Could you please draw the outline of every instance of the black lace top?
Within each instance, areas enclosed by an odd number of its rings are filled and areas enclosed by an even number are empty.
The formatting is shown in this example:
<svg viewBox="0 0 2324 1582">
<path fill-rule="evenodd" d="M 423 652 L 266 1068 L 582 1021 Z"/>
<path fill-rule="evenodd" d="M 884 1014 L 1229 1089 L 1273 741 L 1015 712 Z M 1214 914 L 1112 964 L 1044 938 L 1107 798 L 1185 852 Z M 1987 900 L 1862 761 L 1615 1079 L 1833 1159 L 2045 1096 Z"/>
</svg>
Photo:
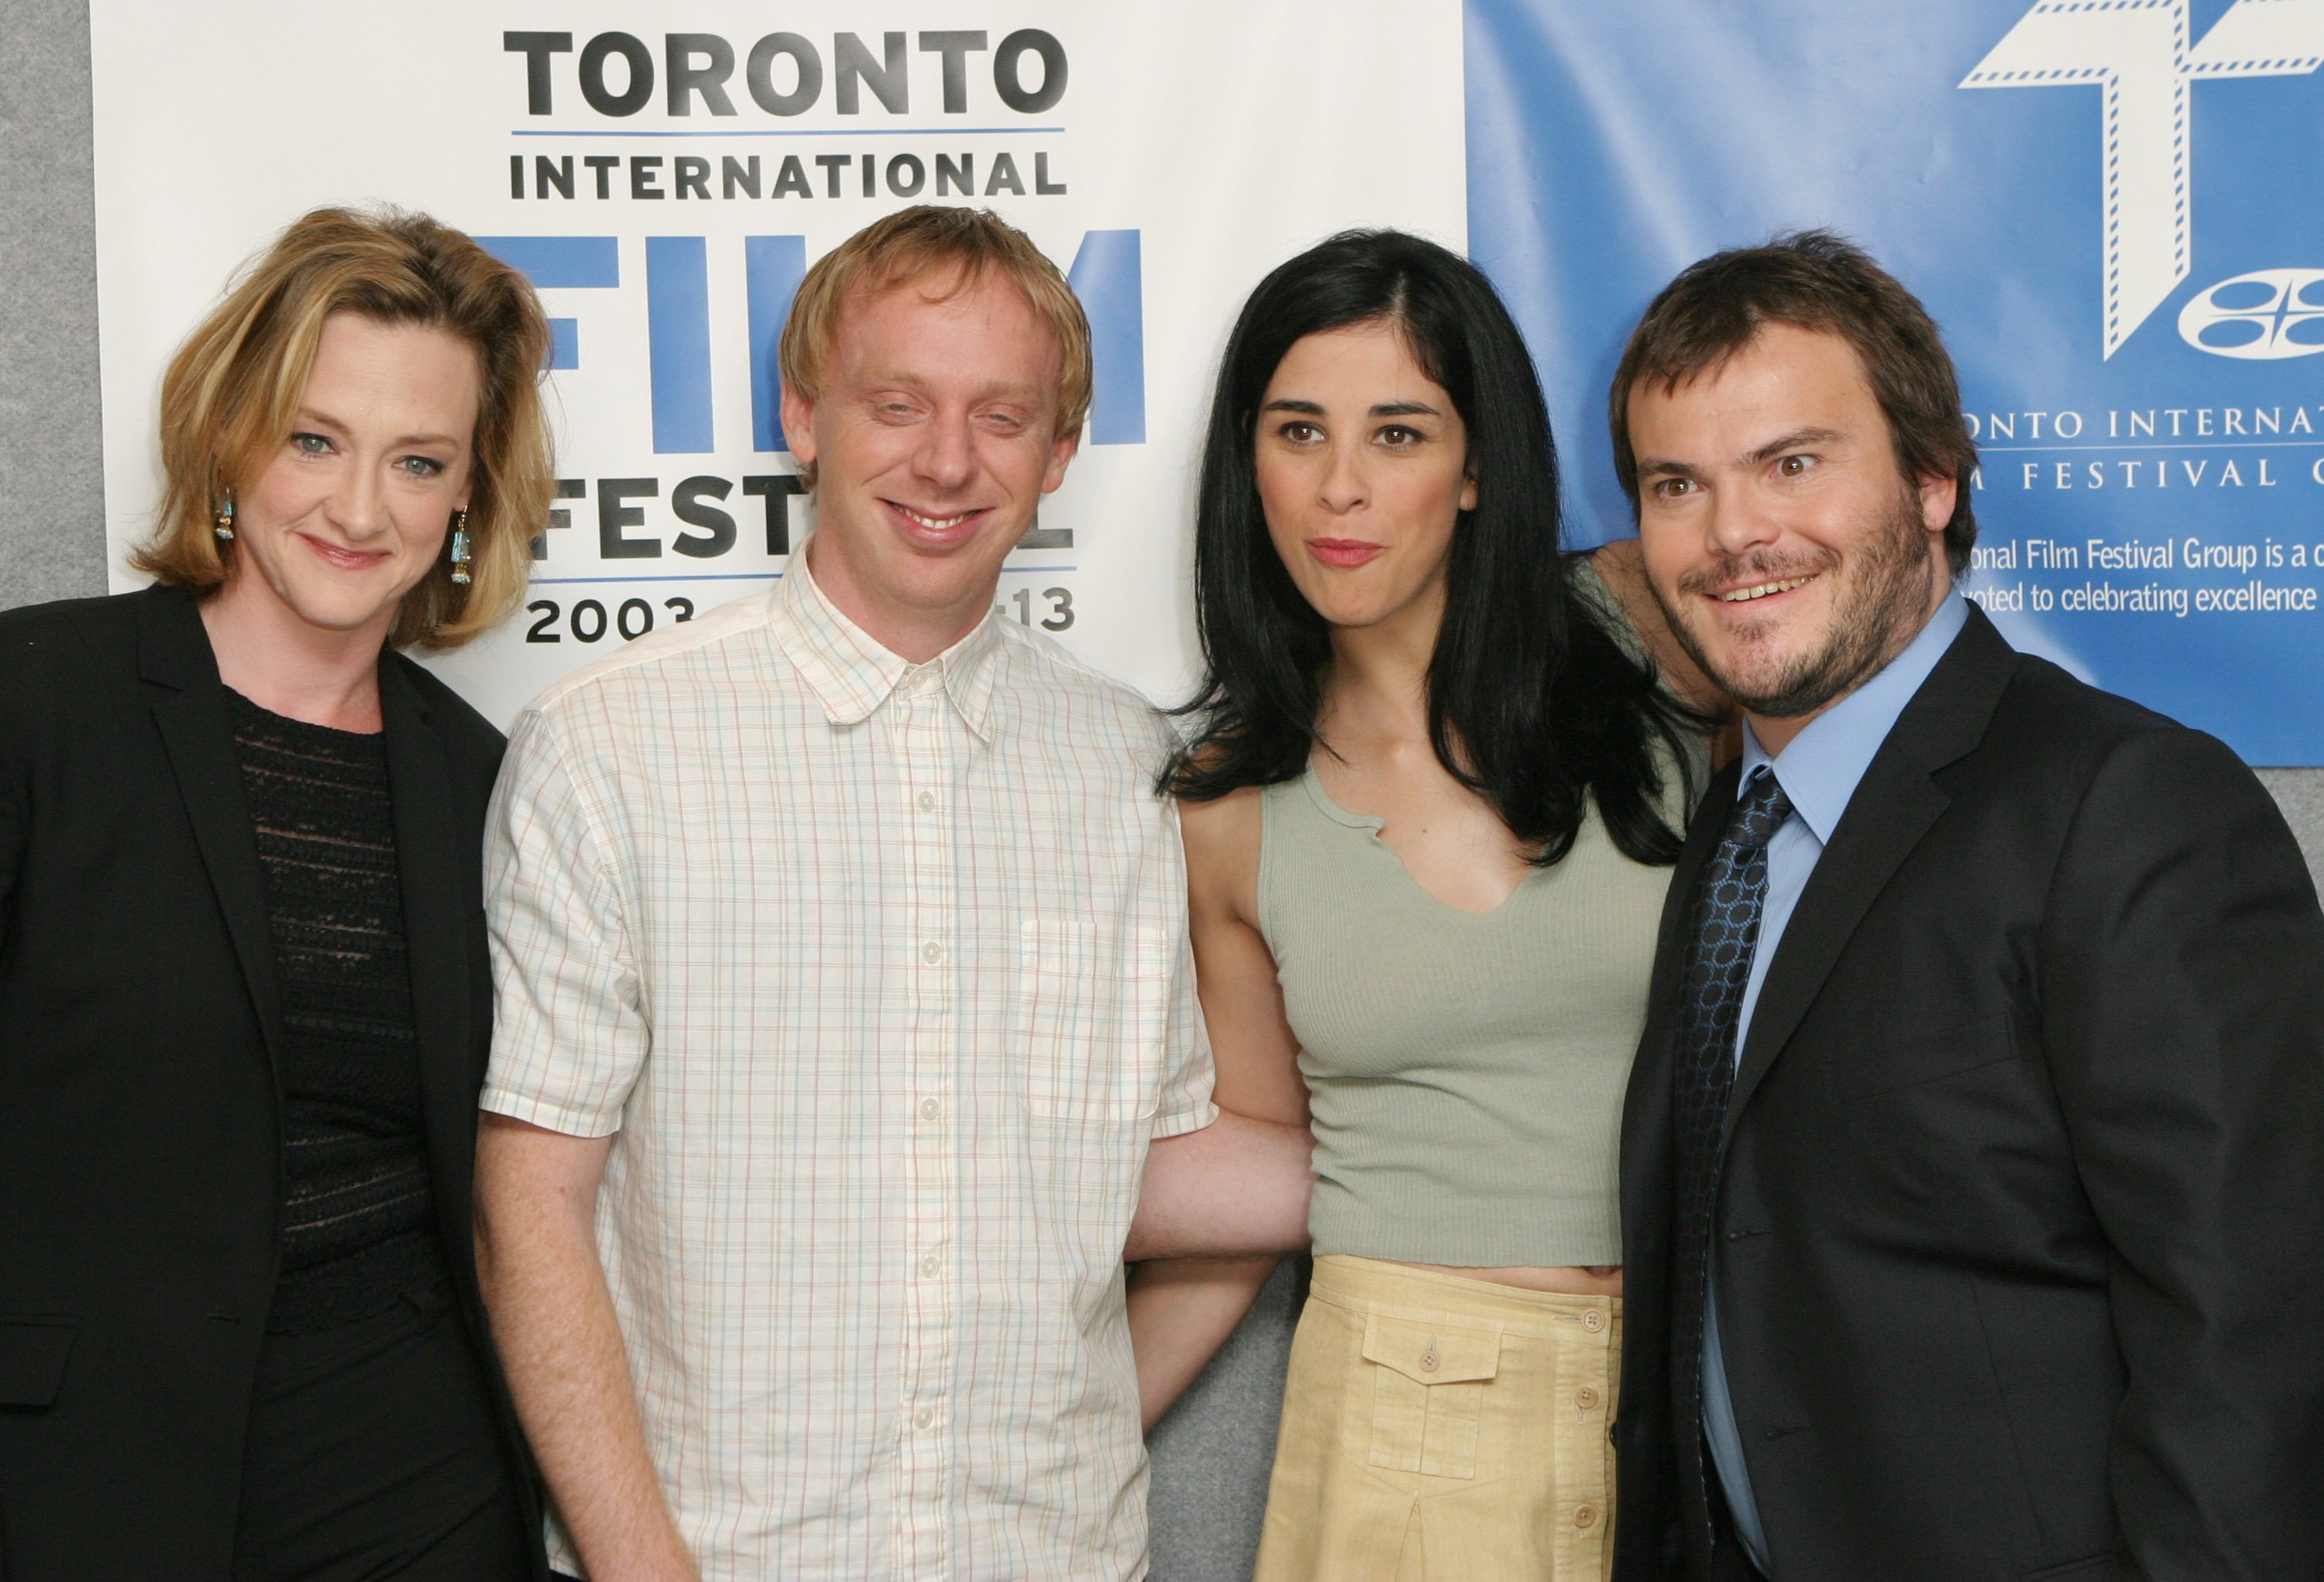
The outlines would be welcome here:
<svg viewBox="0 0 2324 1582">
<path fill-rule="evenodd" d="M 281 1004 L 282 1190 L 280 1275 L 269 1327 L 275 1332 L 324 1328 L 370 1316 L 447 1278 L 424 1150 L 421 1090 L 383 735 L 350 733 L 275 716 L 235 696 L 233 731 L 261 856 Z"/>
</svg>

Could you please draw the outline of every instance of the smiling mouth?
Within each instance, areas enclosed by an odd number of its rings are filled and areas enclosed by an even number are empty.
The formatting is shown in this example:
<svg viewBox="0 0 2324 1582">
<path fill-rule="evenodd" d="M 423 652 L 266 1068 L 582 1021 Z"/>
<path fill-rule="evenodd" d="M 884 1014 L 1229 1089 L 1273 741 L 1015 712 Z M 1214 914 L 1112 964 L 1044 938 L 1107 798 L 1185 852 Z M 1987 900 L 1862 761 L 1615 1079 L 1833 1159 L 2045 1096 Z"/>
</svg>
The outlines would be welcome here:
<svg viewBox="0 0 2324 1582">
<path fill-rule="evenodd" d="M 1729 603 L 1747 602 L 1790 591 L 1815 579 L 1816 573 L 1794 578 L 1781 578 L 1729 590 L 1713 596 L 1719 602 Z"/>
<path fill-rule="evenodd" d="M 331 565 L 344 569 L 361 569 L 380 563 L 388 558 L 386 550 L 364 550 L 332 544 L 302 532 L 300 537 L 322 559 Z"/>
<path fill-rule="evenodd" d="M 935 515 L 914 510 L 890 499 L 885 503 L 908 523 L 928 532 L 937 534 L 952 534 L 985 514 L 985 508 L 976 508 L 945 515 Z"/>
</svg>

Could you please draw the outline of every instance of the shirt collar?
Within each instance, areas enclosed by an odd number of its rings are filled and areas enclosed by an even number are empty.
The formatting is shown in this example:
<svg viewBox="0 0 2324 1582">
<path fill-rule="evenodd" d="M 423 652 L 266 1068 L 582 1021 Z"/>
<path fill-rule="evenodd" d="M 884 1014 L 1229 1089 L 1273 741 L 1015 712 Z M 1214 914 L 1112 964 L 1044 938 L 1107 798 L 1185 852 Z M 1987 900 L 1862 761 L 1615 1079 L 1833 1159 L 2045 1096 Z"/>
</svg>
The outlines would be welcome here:
<svg viewBox="0 0 2324 1582">
<path fill-rule="evenodd" d="M 1967 622 L 1967 602 L 1957 593 L 1949 593 L 1918 634 L 1881 671 L 1803 728 L 1778 755 L 1767 754 L 1745 720 L 1740 784 L 1748 785 L 1761 767 L 1771 765 L 1787 798 L 1821 843 L 1828 844 L 1861 779 L 1902 713 Z"/>
<path fill-rule="evenodd" d="M 965 635 L 927 664 L 915 664 L 884 647 L 836 607 L 812 578 L 805 542 L 795 548 L 774 597 L 775 638 L 835 726 L 851 726 L 871 717 L 894 693 L 942 689 L 965 725 L 982 740 L 989 742 L 1001 617 L 997 607 Z"/>
</svg>

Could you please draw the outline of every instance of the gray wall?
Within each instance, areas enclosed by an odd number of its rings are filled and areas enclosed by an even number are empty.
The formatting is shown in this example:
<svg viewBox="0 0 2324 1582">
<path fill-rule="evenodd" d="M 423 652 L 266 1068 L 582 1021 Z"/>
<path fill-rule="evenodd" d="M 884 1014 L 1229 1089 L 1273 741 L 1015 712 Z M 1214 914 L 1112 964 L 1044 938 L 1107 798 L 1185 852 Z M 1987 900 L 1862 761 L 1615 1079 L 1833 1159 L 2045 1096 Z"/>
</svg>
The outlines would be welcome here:
<svg viewBox="0 0 2324 1582">
<path fill-rule="evenodd" d="M 86 0 L 9 0 L 8 38 L 19 65 L 0 76 L 0 607 L 105 592 Z M 1280 1268 L 1242 1329 L 1152 1438 L 1155 1582 L 1216 1582 L 1248 1577 L 1263 1503 L 1285 1358 L 1305 1277 L 1304 1260 Z M 2312 871 L 2324 875 L 2324 770 L 2261 772 L 2300 837 Z"/>
<path fill-rule="evenodd" d="M 19 64 L 0 73 L 0 607 L 106 591 L 98 396 L 88 43 L 85 0 L 8 0 L 5 35 Z"/>
</svg>

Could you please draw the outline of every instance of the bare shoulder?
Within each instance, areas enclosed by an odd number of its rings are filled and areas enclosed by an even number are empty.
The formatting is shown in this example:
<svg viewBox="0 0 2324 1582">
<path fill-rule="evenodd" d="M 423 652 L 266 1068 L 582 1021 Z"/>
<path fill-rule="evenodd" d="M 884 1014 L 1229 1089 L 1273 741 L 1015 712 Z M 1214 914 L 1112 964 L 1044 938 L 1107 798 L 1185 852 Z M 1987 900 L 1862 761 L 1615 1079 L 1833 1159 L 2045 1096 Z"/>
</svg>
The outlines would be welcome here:
<svg viewBox="0 0 2324 1582">
<path fill-rule="evenodd" d="M 1209 800 L 1181 800 L 1177 805 L 1187 864 L 1190 898 L 1197 915 L 1227 915 L 1248 921 L 1255 907 L 1262 824 L 1261 792 L 1259 787 L 1244 787 Z"/>
</svg>

